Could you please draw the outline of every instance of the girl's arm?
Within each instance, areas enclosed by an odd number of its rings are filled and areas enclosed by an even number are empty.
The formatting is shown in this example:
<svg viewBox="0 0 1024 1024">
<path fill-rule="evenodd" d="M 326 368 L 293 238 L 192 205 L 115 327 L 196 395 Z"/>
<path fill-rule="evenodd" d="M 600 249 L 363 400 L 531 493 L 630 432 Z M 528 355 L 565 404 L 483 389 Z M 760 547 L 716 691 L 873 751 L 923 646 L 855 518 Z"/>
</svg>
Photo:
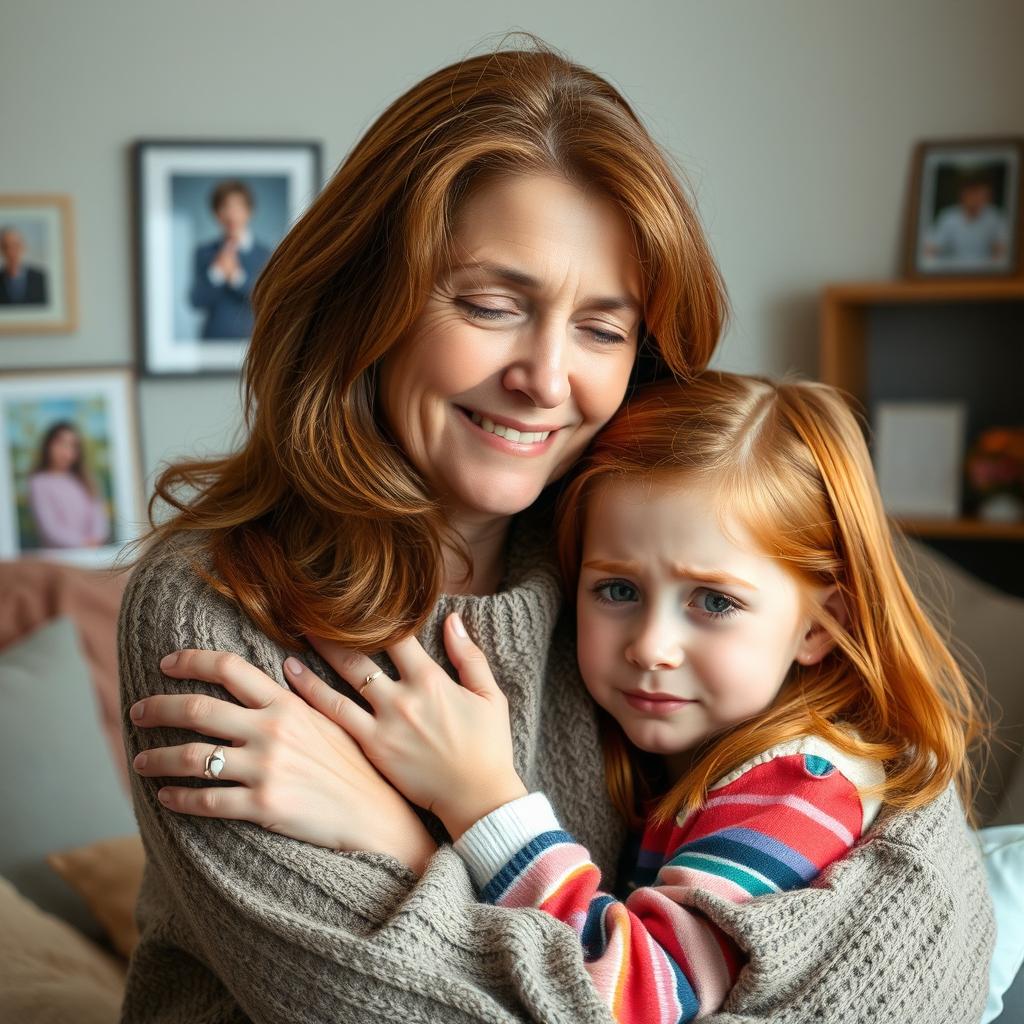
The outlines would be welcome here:
<svg viewBox="0 0 1024 1024">
<path fill-rule="evenodd" d="M 623 902 L 600 889 L 601 876 L 585 848 L 562 829 L 546 797 L 536 792 L 504 805 L 476 823 L 453 844 L 467 864 L 484 901 L 505 908 L 536 907 L 572 926 L 582 944 L 586 969 L 615 1020 L 624 1021 L 685 1022 L 719 1009 L 745 961 L 743 951 L 713 922 L 681 902 L 684 895 L 697 888 L 735 903 L 808 885 L 825 866 L 845 854 L 862 832 L 862 805 L 856 786 L 832 764 L 817 756 L 794 754 L 772 758 L 744 771 L 736 781 L 711 792 L 705 805 L 680 825 L 646 829 L 636 876 L 653 875 L 651 882 L 635 888 Z"/>
</svg>

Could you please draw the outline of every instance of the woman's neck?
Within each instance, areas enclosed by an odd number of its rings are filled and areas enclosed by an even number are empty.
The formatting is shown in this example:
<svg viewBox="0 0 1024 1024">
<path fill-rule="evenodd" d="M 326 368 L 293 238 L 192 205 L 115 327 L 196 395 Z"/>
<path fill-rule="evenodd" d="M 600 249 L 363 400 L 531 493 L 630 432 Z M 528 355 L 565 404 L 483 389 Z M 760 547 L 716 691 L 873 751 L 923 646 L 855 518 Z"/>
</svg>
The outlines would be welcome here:
<svg viewBox="0 0 1024 1024">
<path fill-rule="evenodd" d="M 464 563 L 452 549 L 445 549 L 445 577 L 444 592 L 450 594 L 466 594 L 482 596 L 494 594 L 503 578 L 505 569 L 505 543 L 511 522 L 510 515 L 479 520 L 469 520 L 452 517 L 451 524 L 456 533 L 463 539 L 471 554 L 473 563 L 472 576 L 469 580 L 462 579 L 465 569 Z"/>
</svg>

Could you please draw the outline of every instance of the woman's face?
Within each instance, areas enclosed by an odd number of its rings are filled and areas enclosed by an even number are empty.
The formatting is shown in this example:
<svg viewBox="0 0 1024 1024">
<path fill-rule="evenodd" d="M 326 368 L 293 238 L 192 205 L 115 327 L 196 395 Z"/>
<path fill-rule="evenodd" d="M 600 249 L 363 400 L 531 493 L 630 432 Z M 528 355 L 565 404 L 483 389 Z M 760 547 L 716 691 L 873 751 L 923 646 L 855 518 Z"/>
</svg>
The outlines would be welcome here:
<svg viewBox="0 0 1024 1024">
<path fill-rule="evenodd" d="M 79 441 L 74 431 L 63 429 L 58 431 L 50 441 L 48 455 L 48 468 L 55 471 L 68 471 L 75 463 L 79 455 Z"/>
<path fill-rule="evenodd" d="M 407 336 L 388 352 L 381 364 L 380 397 L 385 417 L 404 450 L 454 516 L 477 519 L 511 515 L 529 506 L 546 484 L 563 474 L 622 402 L 636 355 L 641 318 L 641 277 L 627 220 L 605 196 L 587 195 L 559 177 L 515 176 L 488 183 L 464 201 L 454 227 L 456 268 L 436 284 L 421 315 Z"/>
</svg>

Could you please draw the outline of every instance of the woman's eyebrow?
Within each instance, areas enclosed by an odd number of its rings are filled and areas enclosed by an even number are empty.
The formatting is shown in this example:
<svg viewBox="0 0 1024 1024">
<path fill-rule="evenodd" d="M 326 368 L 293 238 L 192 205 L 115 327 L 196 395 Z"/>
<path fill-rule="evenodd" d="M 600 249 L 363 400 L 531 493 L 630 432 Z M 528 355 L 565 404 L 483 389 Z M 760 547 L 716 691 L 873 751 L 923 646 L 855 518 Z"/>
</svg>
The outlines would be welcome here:
<svg viewBox="0 0 1024 1024">
<path fill-rule="evenodd" d="M 537 290 L 543 286 L 539 279 L 516 268 L 490 261 L 472 261 L 456 265 L 450 271 L 451 277 L 462 271 L 471 270 L 517 285 Z M 582 305 L 609 311 L 625 310 L 640 314 L 641 310 L 639 303 L 629 298 L 618 296 L 588 298 Z"/>
</svg>

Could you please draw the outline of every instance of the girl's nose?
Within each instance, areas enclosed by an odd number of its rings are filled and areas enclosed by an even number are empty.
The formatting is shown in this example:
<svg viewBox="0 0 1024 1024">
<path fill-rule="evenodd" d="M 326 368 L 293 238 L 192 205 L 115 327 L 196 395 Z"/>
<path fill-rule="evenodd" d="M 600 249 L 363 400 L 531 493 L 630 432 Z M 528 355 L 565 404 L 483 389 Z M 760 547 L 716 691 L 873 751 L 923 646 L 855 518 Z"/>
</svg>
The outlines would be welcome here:
<svg viewBox="0 0 1024 1024">
<path fill-rule="evenodd" d="M 681 666 L 685 659 L 682 635 L 679 631 L 657 623 L 651 623 L 634 636 L 626 648 L 625 655 L 628 661 L 637 668 L 643 671 L 652 671 L 673 669 Z"/>
</svg>

